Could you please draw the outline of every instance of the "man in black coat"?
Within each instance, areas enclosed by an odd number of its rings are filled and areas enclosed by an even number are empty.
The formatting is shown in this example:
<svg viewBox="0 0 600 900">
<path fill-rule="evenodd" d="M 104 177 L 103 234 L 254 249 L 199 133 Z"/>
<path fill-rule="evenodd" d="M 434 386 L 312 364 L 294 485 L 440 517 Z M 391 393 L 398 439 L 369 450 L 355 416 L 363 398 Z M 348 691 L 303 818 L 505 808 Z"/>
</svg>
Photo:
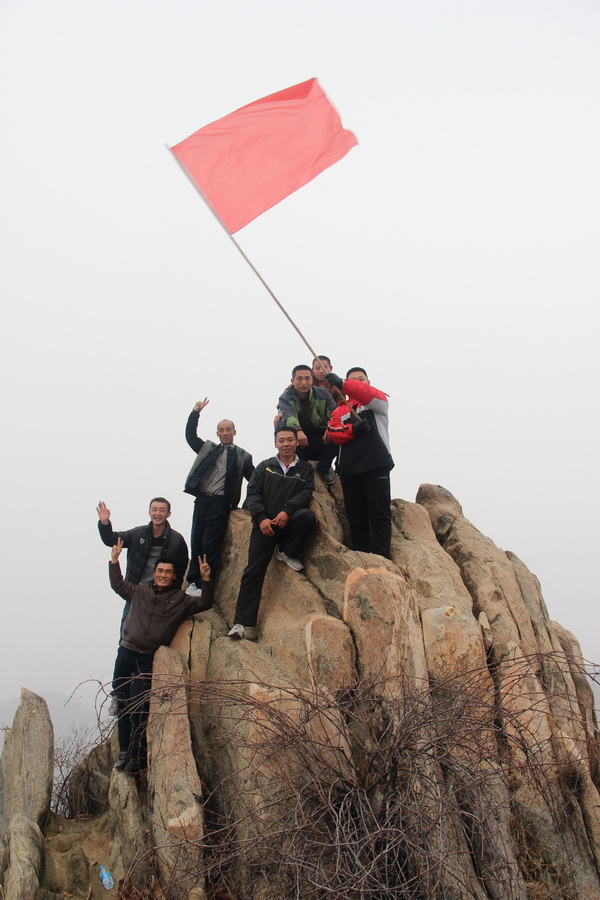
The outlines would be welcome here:
<svg viewBox="0 0 600 900">
<path fill-rule="evenodd" d="M 175 561 L 177 570 L 175 588 L 181 588 L 188 562 L 188 550 L 186 542 L 182 535 L 171 528 L 167 520 L 171 517 L 171 503 L 163 497 L 155 497 L 150 501 L 149 508 L 150 523 L 124 531 L 114 531 L 110 520 L 111 512 L 103 501 L 98 502 L 97 511 L 99 519 L 98 526 L 101 539 L 106 546 L 113 547 L 120 538 L 128 552 L 125 580 L 134 584 L 153 582 L 154 565 L 158 559 L 167 557 Z"/>
<path fill-rule="evenodd" d="M 316 519 L 314 512 L 308 508 L 314 489 L 314 473 L 310 463 L 299 459 L 296 453 L 298 442 L 295 430 L 283 425 L 276 428 L 275 437 L 276 456 L 261 462 L 256 468 L 248 486 L 247 505 L 252 515 L 253 525 L 249 547 L 248 562 L 242 577 L 233 624 L 228 636 L 234 639 L 246 637 L 246 627 L 255 627 L 266 571 L 277 545 L 277 558 L 298 572 L 304 567 L 297 557 L 307 536 L 313 529 Z"/>
<path fill-rule="evenodd" d="M 197 558 L 206 556 L 214 578 L 219 568 L 222 547 L 228 523 L 230 511 L 239 505 L 243 478 L 250 479 L 254 470 L 252 456 L 245 450 L 234 443 L 236 432 L 234 423 L 228 419 L 221 420 L 217 426 L 218 443 L 200 438 L 197 434 L 200 413 L 208 403 L 208 398 L 195 403 L 188 419 L 185 432 L 187 442 L 197 456 L 186 480 L 184 490 L 195 497 L 191 536 L 191 561 L 188 576 L 189 586 L 187 590 L 191 596 L 200 591 L 196 584 L 199 574 Z"/>
</svg>

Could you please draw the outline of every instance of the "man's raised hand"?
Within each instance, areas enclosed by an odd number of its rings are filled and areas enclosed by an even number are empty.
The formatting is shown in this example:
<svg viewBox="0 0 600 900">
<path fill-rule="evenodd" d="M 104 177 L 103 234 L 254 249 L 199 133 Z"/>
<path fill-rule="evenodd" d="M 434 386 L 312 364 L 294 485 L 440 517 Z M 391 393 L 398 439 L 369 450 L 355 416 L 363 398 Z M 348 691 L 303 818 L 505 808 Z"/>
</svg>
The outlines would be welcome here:
<svg viewBox="0 0 600 900">
<path fill-rule="evenodd" d="M 202 581 L 210 581 L 211 568 L 206 559 L 206 553 L 204 557 L 198 556 L 199 568 L 200 574 Z"/>
<path fill-rule="evenodd" d="M 209 402 L 208 398 L 205 397 L 202 401 L 197 401 L 193 407 L 193 411 L 200 413 Z"/>
<path fill-rule="evenodd" d="M 115 564 L 118 560 L 123 548 L 123 543 L 122 539 L 118 536 L 116 544 L 112 547 L 111 554 L 111 561 Z"/>
<path fill-rule="evenodd" d="M 103 501 L 99 501 L 98 507 L 96 507 L 100 522 L 100 523 L 104 525 L 108 523 L 110 519 L 111 513 Z"/>
</svg>

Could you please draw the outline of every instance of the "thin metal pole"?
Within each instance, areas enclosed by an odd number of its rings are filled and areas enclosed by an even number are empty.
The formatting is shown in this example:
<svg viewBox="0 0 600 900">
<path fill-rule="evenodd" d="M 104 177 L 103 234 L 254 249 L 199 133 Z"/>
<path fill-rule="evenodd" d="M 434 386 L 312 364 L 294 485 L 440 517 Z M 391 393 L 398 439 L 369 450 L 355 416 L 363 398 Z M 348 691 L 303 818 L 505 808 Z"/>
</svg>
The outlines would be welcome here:
<svg viewBox="0 0 600 900">
<path fill-rule="evenodd" d="M 175 154 L 171 154 L 191 184 L 200 196 L 210 211 L 221 226 L 235 247 L 263 285 L 311 353 L 314 360 L 319 358 L 312 347 L 265 280 L 247 256 L 229 231 L 196 182 L 190 175 L 186 168 Z M 337 388 L 331 385 L 331 392 L 336 400 L 346 402 L 345 394 Z M 349 407 L 354 418 L 361 422 L 360 416 L 356 412 L 353 407 Z M 171 149 L 167 144 L 166 149 Z"/>
<path fill-rule="evenodd" d="M 218 215 L 198 185 L 192 178 L 177 156 L 171 154 L 192 185 L 196 190 L 238 251 L 243 258 L 264 286 L 281 311 L 286 317 L 312 355 L 312 359 L 319 358 L 305 337 L 265 280 L 244 252 Z M 170 150 L 167 144 L 167 149 Z"/>
</svg>

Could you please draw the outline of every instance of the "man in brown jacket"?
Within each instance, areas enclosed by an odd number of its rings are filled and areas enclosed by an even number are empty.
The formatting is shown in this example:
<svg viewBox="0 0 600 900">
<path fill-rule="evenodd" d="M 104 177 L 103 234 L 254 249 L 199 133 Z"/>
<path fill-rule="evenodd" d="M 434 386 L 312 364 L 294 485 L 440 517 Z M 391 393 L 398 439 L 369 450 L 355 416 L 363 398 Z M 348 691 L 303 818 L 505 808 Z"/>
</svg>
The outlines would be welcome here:
<svg viewBox="0 0 600 900">
<path fill-rule="evenodd" d="M 203 588 L 201 596 L 190 597 L 185 592 L 172 588 L 177 574 L 174 561 L 166 559 L 156 560 L 153 583 L 135 584 L 124 581 L 118 560 L 124 545 L 120 537 L 112 549 L 109 570 L 110 583 L 114 591 L 132 605 L 124 625 L 115 665 L 113 686 L 118 700 L 118 732 L 120 753 L 115 767 L 129 774 L 137 774 L 140 770 L 140 763 L 145 756 L 145 738 L 154 653 L 162 645 L 169 645 L 182 621 L 188 617 L 210 608 L 213 602 L 214 585 L 210 578 L 210 567 L 203 558 L 199 560 Z"/>
</svg>

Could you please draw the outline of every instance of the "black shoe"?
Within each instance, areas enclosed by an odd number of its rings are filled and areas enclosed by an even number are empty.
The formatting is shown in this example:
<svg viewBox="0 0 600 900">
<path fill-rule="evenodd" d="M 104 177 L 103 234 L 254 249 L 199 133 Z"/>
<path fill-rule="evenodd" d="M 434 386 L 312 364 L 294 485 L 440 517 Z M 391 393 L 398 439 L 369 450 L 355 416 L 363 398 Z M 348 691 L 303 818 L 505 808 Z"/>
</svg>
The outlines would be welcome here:
<svg viewBox="0 0 600 900">
<path fill-rule="evenodd" d="M 117 760 L 113 767 L 116 769 L 122 771 L 126 769 L 127 759 L 127 751 L 120 752 Z"/>
<path fill-rule="evenodd" d="M 334 483 L 335 477 L 331 469 L 324 472 L 317 470 L 317 471 L 320 476 L 325 484 L 330 486 Z"/>
<path fill-rule="evenodd" d="M 130 758 L 124 768 L 124 773 L 132 775 L 138 775 L 140 772 L 140 768 L 139 761 L 134 758 Z"/>
</svg>

